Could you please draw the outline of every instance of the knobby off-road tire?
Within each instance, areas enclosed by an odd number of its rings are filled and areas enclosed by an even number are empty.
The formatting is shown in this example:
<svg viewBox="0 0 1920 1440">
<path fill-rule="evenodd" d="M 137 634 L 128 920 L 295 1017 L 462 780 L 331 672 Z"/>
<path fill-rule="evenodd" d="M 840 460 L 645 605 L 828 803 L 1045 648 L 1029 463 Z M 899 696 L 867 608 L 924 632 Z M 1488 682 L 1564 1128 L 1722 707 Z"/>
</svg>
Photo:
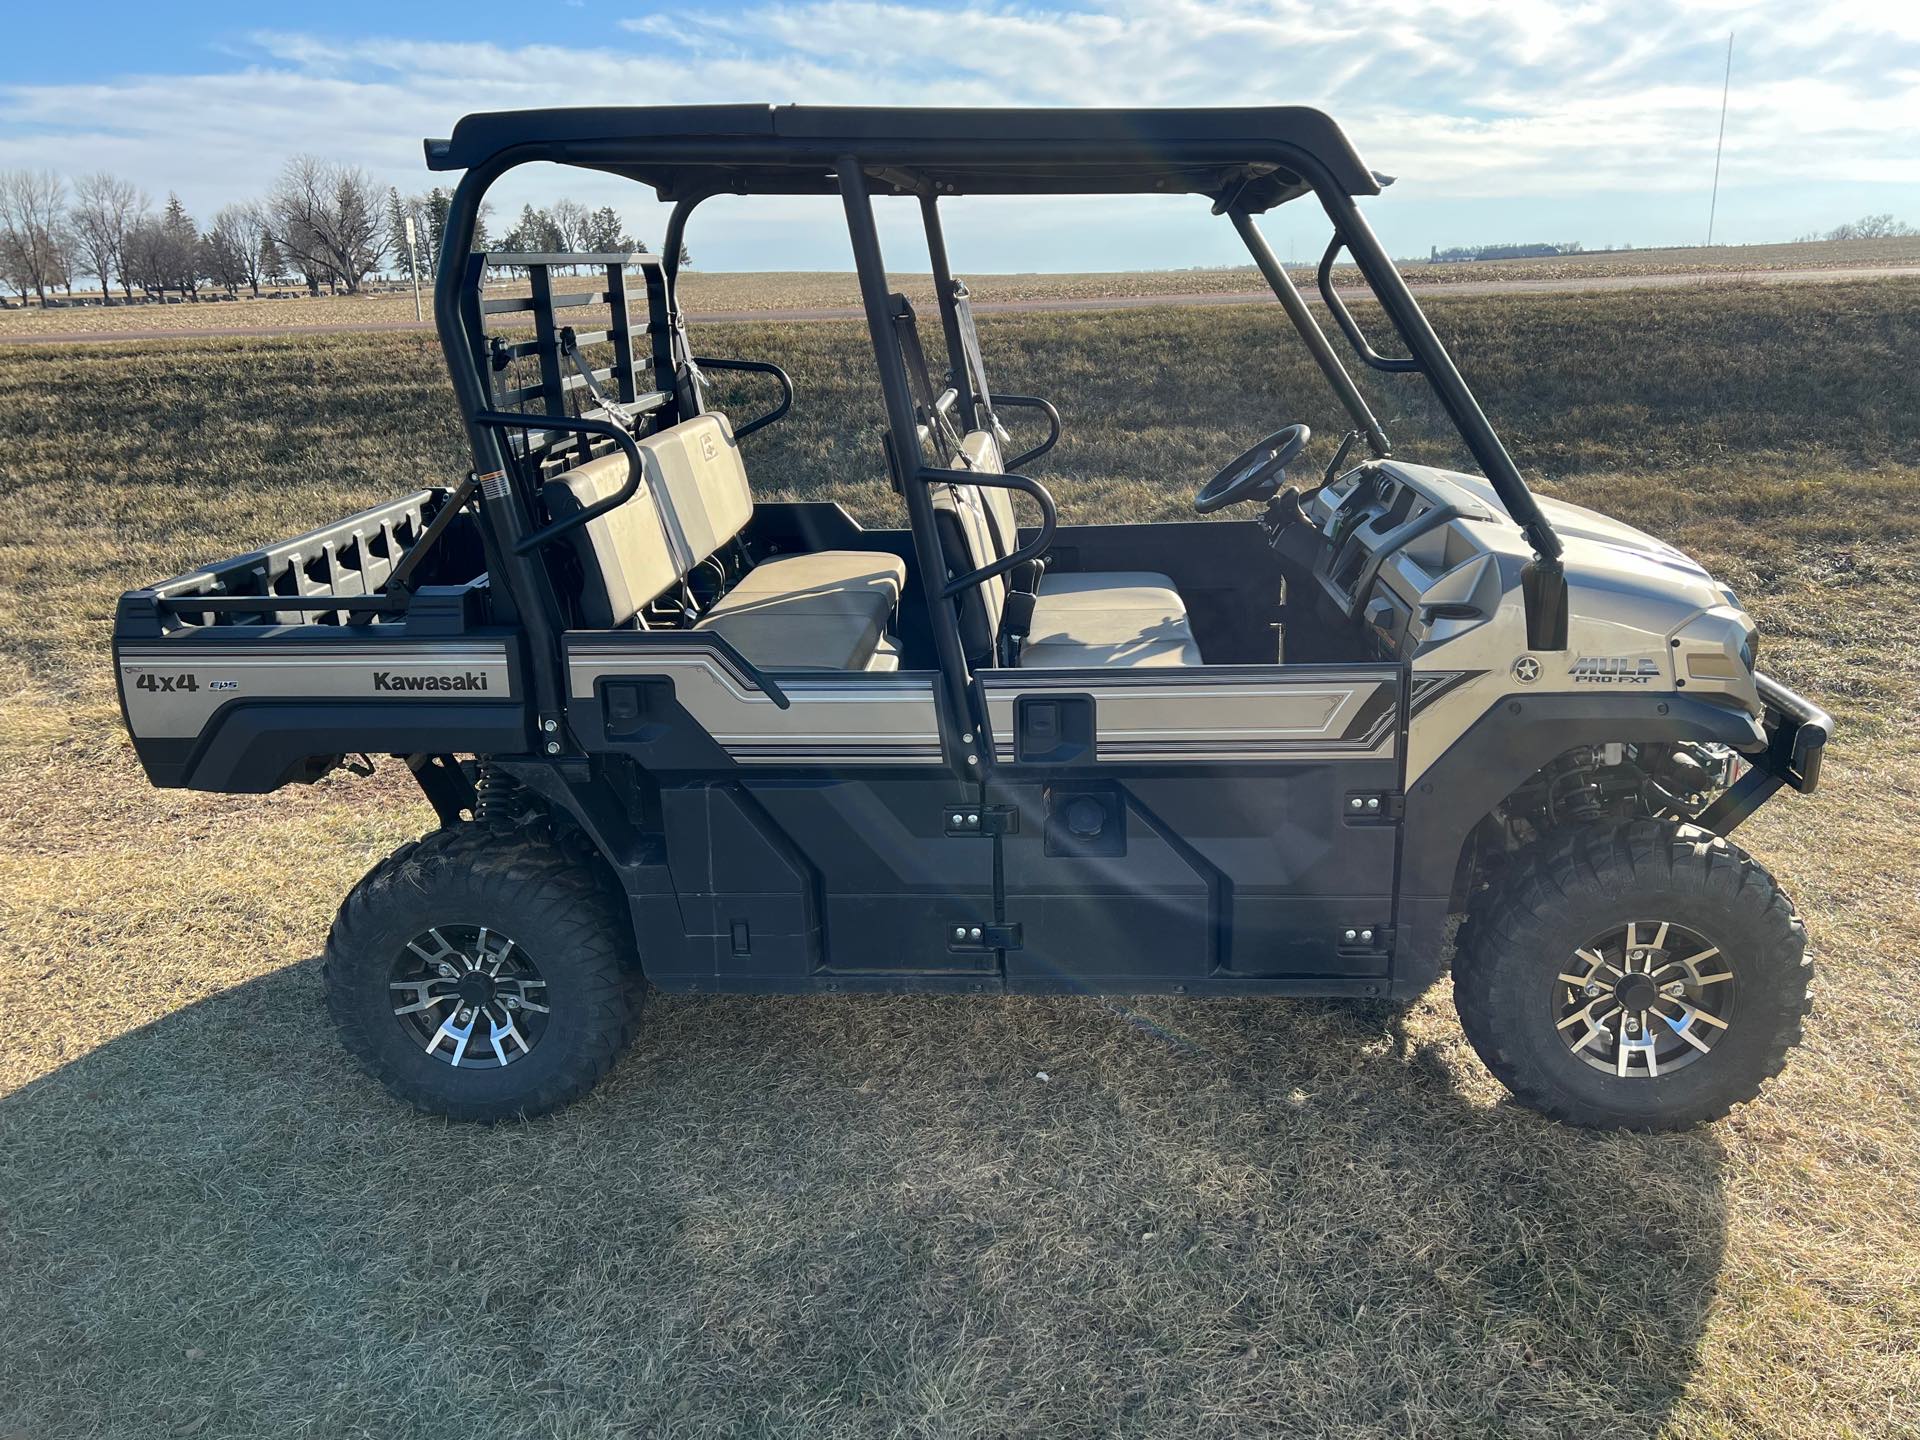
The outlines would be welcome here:
<svg viewBox="0 0 1920 1440">
<path fill-rule="evenodd" d="M 633 958 L 629 924 L 617 897 L 590 869 L 540 838 L 488 826 L 459 824 L 403 846 L 373 868 L 345 899 L 329 935 L 323 971 L 327 1004 L 346 1046 L 363 1067 L 398 1097 L 427 1112 L 465 1121 L 489 1122 L 550 1112 L 582 1096 L 605 1074 L 632 1037 L 642 986 Z M 458 1012 L 445 996 L 458 982 L 493 989 L 469 1008 L 472 1044 L 456 1064 L 452 1039 L 428 1049 L 434 1027 Z M 522 1045 L 509 1039 L 496 1050 L 508 1060 L 494 1063 L 490 1015 L 519 1031 Z M 408 990 L 407 967 L 429 977 L 450 969 L 455 978 Z M 417 999 L 432 1006 L 412 1016 L 396 1016 L 395 1006 Z M 510 978 L 485 982 L 467 973 L 490 966 Z"/>
<path fill-rule="evenodd" d="M 1558 1120 L 1598 1128 L 1679 1129 L 1722 1117 L 1782 1069 L 1788 1051 L 1801 1039 L 1812 973 L 1801 920 L 1771 876 L 1736 845 L 1699 828 L 1664 821 L 1581 827 L 1546 839 L 1517 857 L 1511 871 L 1472 906 L 1454 965 L 1456 1003 L 1466 1036 L 1487 1066 L 1521 1103 Z M 1596 937 L 1621 931 L 1647 944 L 1663 921 L 1713 948 L 1715 958 L 1693 966 L 1693 976 L 1730 975 L 1660 1003 L 1641 1026 L 1686 1062 L 1648 1074 L 1644 1054 L 1632 1056 L 1625 1078 L 1594 1062 L 1621 1049 L 1598 1042 L 1583 1056 L 1570 1044 L 1592 1025 L 1590 1018 L 1560 1024 L 1590 996 L 1597 1017 L 1616 1004 L 1616 987 L 1635 983 L 1620 973 L 1626 946 L 1610 953 L 1593 990 L 1567 984 L 1565 976 L 1585 978 Z M 1651 978 L 1680 984 L 1688 978 L 1673 951 L 1643 950 L 1646 965 L 1668 965 Z M 1724 1029 L 1695 1021 L 1695 1006 L 1721 1006 Z M 1675 1029 L 1675 1022 L 1714 1042 L 1704 1054 Z M 1655 1017 L 1662 1011 L 1672 1016 L 1663 1030 Z"/>
</svg>

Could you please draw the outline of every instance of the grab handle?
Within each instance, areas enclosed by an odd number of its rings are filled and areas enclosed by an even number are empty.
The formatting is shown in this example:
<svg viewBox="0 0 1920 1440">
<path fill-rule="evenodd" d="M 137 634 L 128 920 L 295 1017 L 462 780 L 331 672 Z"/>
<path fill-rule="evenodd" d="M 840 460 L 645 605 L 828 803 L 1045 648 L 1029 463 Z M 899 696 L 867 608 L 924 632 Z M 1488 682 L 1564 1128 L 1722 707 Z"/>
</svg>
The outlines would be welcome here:
<svg viewBox="0 0 1920 1440">
<path fill-rule="evenodd" d="M 1320 262 L 1317 275 L 1319 292 L 1339 326 L 1360 359 L 1374 369 L 1386 372 L 1415 372 L 1422 369 L 1417 359 L 1409 357 L 1384 357 L 1374 351 L 1334 288 L 1332 282 L 1332 267 L 1335 259 L 1346 244 L 1337 233 L 1331 241 Z"/>
</svg>

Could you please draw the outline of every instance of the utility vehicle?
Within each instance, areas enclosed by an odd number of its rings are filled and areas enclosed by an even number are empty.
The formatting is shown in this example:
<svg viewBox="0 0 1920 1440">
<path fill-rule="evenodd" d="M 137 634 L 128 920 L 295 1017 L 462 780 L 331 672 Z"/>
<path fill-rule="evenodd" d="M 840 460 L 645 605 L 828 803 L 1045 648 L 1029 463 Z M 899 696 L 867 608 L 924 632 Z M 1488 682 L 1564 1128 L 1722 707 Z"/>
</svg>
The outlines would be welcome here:
<svg viewBox="0 0 1920 1440">
<path fill-rule="evenodd" d="M 477 113 L 425 148 L 430 169 L 458 172 L 434 294 L 438 331 L 474 459 L 470 475 L 121 598 L 113 647 L 127 726 L 153 784 L 250 793 L 315 779 L 359 753 L 406 763 L 442 823 L 376 866 L 345 900 L 325 951 L 325 995 L 349 1049 L 399 1096 L 430 1111 L 481 1120 L 550 1111 L 587 1091 L 631 1038 L 641 992 L 1058 992 L 1415 997 L 1436 979 L 1452 930 L 1457 1008 L 1476 1051 L 1521 1101 L 1561 1120 L 1602 1126 L 1681 1127 L 1751 1097 L 1800 1035 L 1810 979 L 1800 920 L 1772 878 L 1724 837 L 1780 786 L 1814 789 L 1830 721 L 1756 668 L 1756 629 L 1731 592 L 1675 548 L 1598 513 L 1534 496 L 1355 202 L 1383 188 L 1331 119 L 1311 109 L 947 110 L 740 106 Z M 956 196 L 1191 195 L 1233 226 L 1351 422 L 1308 471 L 1306 426 L 1250 414 L 1250 447 L 1196 486 L 1195 511 L 1247 510 L 1217 523 L 1063 525 L 1033 468 L 1062 433 L 1051 402 L 993 389 L 966 286 L 951 273 L 940 216 Z M 756 499 L 752 437 L 798 403 L 789 377 L 764 359 L 699 355 L 675 291 L 687 221 L 710 196 L 836 196 L 845 215 L 885 411 L 882 446 L 906 523 L 867 529 L 837 505 Z M 658 254 L 498 255 L 471 249 L 482 198 L 505 172 L 541 160 L 634 179 L 673 206 Z M 1405 462 L 1255 222 L 1264 211 L 1311 198 L 1333 224 L 1317 281 L 1324 307 L 1360 363 L 1429 385 L 1480 474 Z M 918 206 L 938 301 L 928 327 L 885 277 L 875 200 Z M 1347 250 L 1404 353 L 1378 353 L 1331 277 Z M 714 377 L 735 370 L 770 406 L 738 424 L 713 405 Z M 524 294 L 486 289 L 500 266 L 525 274 Z"/>
</svg>

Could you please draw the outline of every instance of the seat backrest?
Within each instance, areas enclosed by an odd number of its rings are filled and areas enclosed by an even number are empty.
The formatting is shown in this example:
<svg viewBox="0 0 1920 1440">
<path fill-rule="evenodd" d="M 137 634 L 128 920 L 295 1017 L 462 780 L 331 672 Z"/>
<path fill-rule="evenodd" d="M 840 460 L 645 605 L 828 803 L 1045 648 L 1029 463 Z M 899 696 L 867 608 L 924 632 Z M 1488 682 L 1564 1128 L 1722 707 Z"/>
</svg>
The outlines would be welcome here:
<svg viewBox="0 0 1920 1440">
<path fill-rule="evenodd" d="M 950 574 L 962 573 L 1005 557 L 1019 546 L 1018 526 L 1010 492 L 1002 487 L 967 484 L 937 485 L 933 491 L 933 509 Z M 992 576 L 960 594 L 960 622 L 963 646 L 972 662 L 991 662 L 996 656 L 999 632 L 1009 587 L 1007 575 Z M 988 431 L 972 431 L 963 438 L 961 447 L 966 469 L 1001 474 L 1002 464 L 997 441 Z"/>
<path fill-rule="evenodd" d="M 752 514 L 752 496 L 727 417 L 713 413 L 698 416 L 638 441 L 644 467 L 641 487 L 630 500 L 580 527 L 571 538 L 582 570 L 581 611 L 584 622 L 603 629 L 621 626 L 739 534 Z M 628 476 L 628 461 L 623 451 L 589 461 L 549 481 L 542 492 L 555 519 L 575 513 L 619 491 Z"/>
<path fill-rule="evenodd" d="M 685 421 L 639 442 L 647 463 L 649 481 L 664 500 L 660 510 L 682 575 L 727 545 L 745 528 L 754 510 L 747 473 L 726 415 L 714 411 Z"/>
</svg>

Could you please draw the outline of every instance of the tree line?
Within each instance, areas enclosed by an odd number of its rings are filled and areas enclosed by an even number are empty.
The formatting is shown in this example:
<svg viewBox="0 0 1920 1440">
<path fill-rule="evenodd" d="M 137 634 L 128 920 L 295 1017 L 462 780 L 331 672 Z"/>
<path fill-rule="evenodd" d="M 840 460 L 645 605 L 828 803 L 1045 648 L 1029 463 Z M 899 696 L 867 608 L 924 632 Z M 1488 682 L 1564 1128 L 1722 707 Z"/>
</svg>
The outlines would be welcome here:
<svg viewBox="0 0 1920 1440">
<path fill-rule="evenodd" d="M 1797 238 L 1801 242 L 1868 240 L 1912 237 L 1920 234 L 1914 227 L 1888 213 L 1862 216 L 1859 220 L 1843 224 L 1823 233 L 1812 232 Z"/>
<path fill-rule="evenodd" d="M 144 301 L 198 300 L 209 286 L 230 296 L 297 284 L 311 293 L 359 293 L 369 276 L 390 272 L 411 280 L 417 263 L 424 281 L 437 265 L 452 194 L 441 186 L 410 197 L 389 186 L 384 193 L 363 169 L 308 156 L 289 159 L 272 189 L 260 200 L 223 206 L 203 228 L 172 192 L 158 209 L 133 182 L 103 171 L 71 184 L 52 171 L 0 170 L 0 280 L 24 301 L 31 295 L 44 307 L 58 291 L 71 297 L 76 280 L 97 279 L 104 303 L 134 303 L 136 290 Z M 496 242 L 488 236 L 489 212 L 483 208 L 474 247 L 545 253 L 642 251 L 611 206 L 594 210 L 564 197 L 543 209 L 528 204 L 511 230 Z M 413 221 L 414 245 L 407 241 L 407 221 Z"/>
</svg>

